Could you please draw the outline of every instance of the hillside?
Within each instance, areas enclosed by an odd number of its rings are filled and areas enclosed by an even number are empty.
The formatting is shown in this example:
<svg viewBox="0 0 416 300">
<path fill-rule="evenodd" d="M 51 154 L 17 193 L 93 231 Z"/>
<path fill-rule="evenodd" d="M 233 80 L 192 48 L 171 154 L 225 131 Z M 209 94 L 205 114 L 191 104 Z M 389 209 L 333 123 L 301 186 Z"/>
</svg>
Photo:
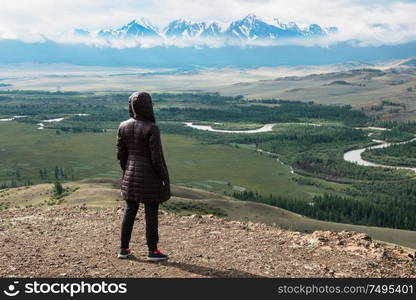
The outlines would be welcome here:
<svg viewBox="0 0 416 300">
<path fill-rule="evenodd" d="M 316 230 L 331 231 L 340 231 L 345 230 L 366 233 L 376 240 L 400 245 L 416 249 L 416 231 L 346 224 L 330 222 L 312 219 L 280 208 L 249 201 L 241 201 L 211 192 L 176 185 L 172 185 L 172 199 L 167 202 L 168 209 L 182 215 L 215 213 L 217 211 L 231 219 L 239 221 L 262 223 L 273 226 L 277 226 L 285 229 L 303 232 L 312 232 Z M 67 206 L 86 205 L 92 208 L 112 208 L 125 205 L 121 200 L 119 188 L 120 183 L 117 179 L 97 178 L 93 179 L 87 179 L 76 182 L 65 183 L 65 186 L 75 191 L 64 197 L 60 206 Z M 40 184 L 35 186 L 17 188 L 0 191 L 0 210 L 2 204 L 12 208 L 17 207 L 22 208 L 34 206 L 57 204 L 50 200 L 52 184 Z"/>
<path fill-rule="evenodd" d="M 181 217 L 171 214 L 162 213 L 160 217 L 160 247 L 170 254 L 171 258 L 168 262 L 153 265 L 145 261 L 145 242 L 143 234 L 144 225 L 141 210 L 138 223 L 135 227 L 131 246 L 135 251 L 135 258 L 127 261 L 121 261 L 116 258 L 120 221 L 123 213 L 122 208 L 97 210 L 90 209 L 84 206 L 74 207 L 32 208 L 17 210 L 1 211 L 0 251 L 1 277 L 13 276 L 18 277 L 147 277 L 416 277 L 414 262 L 411 262 L 406 253 L 398 248 L 387 248 L 373 241 L 365 234 L 346 232 L 317 231 L 312 234 L 304 234 L 287 231 L 261 224 L 237 222 L 210 216 L 201 216 Z"/>
<path fill-rule="evenodd" d="M 50 185 L 42 185 L 16 190 L 6 190 L 0 196 L 1 200 L 14 198 L 14 202 L 21 208 L 10 208 L 0 212 L 0 263 L 5 267 L 0 270 L 0 277 L 17 276 L 70 277 L 285 277 L 416 277 L 415 263 L 409 256 L 409 250 L 394 246 L 384 245 L 373 240 L 367 234 L 354 232 L 316 231 L 310 234 L 289 231 L 278 227 L 249 221 L 239 221 L 207 215 L 182 216 L 164 211 L 160 214 L 160 248 L 170 254 L 171 258 L 168 262 L 152 265 L 145 261 L 145 241 L 143 233 L 143 211 L 141 210 L 133 234 L 132 247 L 137 258 L 127 261 L 116 260 L 120 223 L 123 213 L 122 202 L 114 201 L 117 182 L 109 180 L 97 179 L 73 183 L 64 186 L 77 185 L 78 189 L 74 191 L 58 205 L 38 206 L 48 195 Z M 174 187 L 175 198 L 171 202 L 207 200 L 215 195 L 218 201 L 226 201 L 227 198 L 203 191 Z M 23 203 L 31 203 L 32 207 L 23 208 Z"/>
<path fill-rule="evenodd" d="M 379 104 L 382 101 L 391 101 L 398 104 L 405 104 L 407 108 L 399 113 L 393 113 L 388 110 L 383 112 L 384 118 L 403 119 L 414 119 L 414 114 L 416 107 L 414 104 L 415 95 L 414 90 L 416 83 L 415 69 L 411 64 L 412 60 L 409 60 L 409 65 L 394 66 L 388 69 L 382 67 L 374 68 L 365 68 L 343 71 L 308 75 L 304 76 L 291 76 L 276 78 L 272 80 L 261 80 L 249 82 L 242 82 L 229 85 L 225 85 L 216 89 L 219 92 L 224 95 L 242 95 L 247 98 L 252 99 L 262 99 L 276 98 L 300 101 L 312 101 L 323 104 L 346 104 L 351 105 L 356 108 L 364 107 L 369 114 L 372 111 L 367 111 L 371 105 Z"/>
</svg>

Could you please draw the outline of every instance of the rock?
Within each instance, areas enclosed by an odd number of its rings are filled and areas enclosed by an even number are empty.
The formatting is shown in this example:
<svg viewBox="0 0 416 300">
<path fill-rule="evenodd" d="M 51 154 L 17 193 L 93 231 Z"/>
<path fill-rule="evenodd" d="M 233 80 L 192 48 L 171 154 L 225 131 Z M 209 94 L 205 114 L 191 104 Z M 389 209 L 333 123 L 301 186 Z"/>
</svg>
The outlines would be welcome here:
<svg viewBox="0 0 416 300">
<path fill-rule="evenodd" d="M 368 234 L 364 233 L 358 233 L 360 234 L 356 234 L 355 237 L 358 239 L 369 241 L 371 241 L 372 240 L 370 236 Z"/>
<path fill-rule="evenodd" d="M 351 232 L 317 231 L 310 234 L 290 231 L 258 223 L 233 221 L 217 218 L 212 215 L 183 217 L 172 214 L 161 214 L 159 218 L 160 245 L 171 257 L 175 264 L 145 264 L 146 250 L 143 208 L 133 230 L 132 243 L 137 259 L 128 261 L 119 261 L 116 257 L 119 242 L 120 216 L 124 212 L 122 207 L 83 210 L 78 207 L 56 207 L 19 210 L 0 211 L 1 224 L 12 224 L 0 232 L 0 265 L 9 266 L 0 270 L 0 277 L 26 277 L 67 277 L 71 276 L 114 277 L 193 277 L 216 276 L 221 269 L 224 276 L 237 277 L 250 277 L 258 275 L 268 277 L 403 277 L 416 278 L 415 254 L 409 252 L 397 247 L 390 247 L 374 242 L 365 234 Z M 28 237 L 28 225 L 34 229 Z M 53 226 L 59 231 L 50 231 Z"/>
<path fill-rule="evenodd" d="M 219 231 L 210 231 L 209 234 L 218 235 L 222 233 Z"/>
</svg>

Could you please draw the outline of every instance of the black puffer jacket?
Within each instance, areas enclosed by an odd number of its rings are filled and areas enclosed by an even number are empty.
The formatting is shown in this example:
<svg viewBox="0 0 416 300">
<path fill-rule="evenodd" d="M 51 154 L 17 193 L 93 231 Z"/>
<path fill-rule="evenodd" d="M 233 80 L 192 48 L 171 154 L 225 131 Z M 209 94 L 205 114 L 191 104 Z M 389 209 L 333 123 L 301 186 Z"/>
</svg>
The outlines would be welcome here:
<svg viewBox="0 0 416 300">
<path fill-rule="evenodd" d="M 155 122 L 153 107 L 151 96 L 147 93 L 141 92 L 135 92 L 129 98 L 129 111 L 131 118 L 121 123 L 118 130 L 117 141 L 117 157 L 123 170 L 122 190 L 123 198 L 129 201 L 135 201 L 143 203 L 160 203 L 170 199 L 170 184 L 168 171 L 163 153 L 159 129 Z"/>
</svg>

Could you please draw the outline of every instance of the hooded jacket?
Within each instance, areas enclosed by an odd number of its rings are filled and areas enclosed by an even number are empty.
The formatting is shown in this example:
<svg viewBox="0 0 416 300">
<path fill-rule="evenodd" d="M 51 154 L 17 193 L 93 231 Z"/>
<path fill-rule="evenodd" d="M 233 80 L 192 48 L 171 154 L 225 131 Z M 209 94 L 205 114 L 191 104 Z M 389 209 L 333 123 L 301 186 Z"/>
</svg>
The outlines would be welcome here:
<svg viewBox="0 0 416 300">
<path fill-rule="evenodd" d="M 152 99 L 148 93 L 142 92 L 135 92 L 129 98 L 129 109 L 130 119 L 121 123 L 118 129 L 117 138 L 117 157 L 123 172 L 122 184 L 121 189 L 124 200 L 145 203 L 160 203 L 170 199 L 170 183 L 168 171 L 163 153 L 159 128 L 155 122 Z"/>
</svg>

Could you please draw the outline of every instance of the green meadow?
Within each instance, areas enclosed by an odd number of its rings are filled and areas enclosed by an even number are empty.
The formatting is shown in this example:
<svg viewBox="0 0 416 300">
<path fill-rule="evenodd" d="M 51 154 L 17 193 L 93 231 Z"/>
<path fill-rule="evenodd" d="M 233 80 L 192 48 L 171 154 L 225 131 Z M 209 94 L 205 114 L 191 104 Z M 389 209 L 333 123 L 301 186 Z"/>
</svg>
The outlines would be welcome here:
<svg viewBox="0 0 416 300">
<path fill-rule="evenodd" d="M 290 168 L 280 163 L 274 158 L 259 154 L 253 150 L 224 144 L 218 144 L 206 145 L 191 137 L 165 133 L 162 137 L 172 183 L 221 193 L 245 190 L 254 190 L 261 191 L 265 195 L 277 195 L 282 194 L 292 197 L 307 198 L 321 193 L 320 189 L 312 185 L 302 185 L 297 182 L 298 175 L 290 173 Z M 9 183 L 15 171 L 19 171 L 20 177 L 35 183 L 42 183 L 39 170 L 46 167 L 51 182 L 55 179 L 53 173 L 56 166 L 63 168 L 69 173 L 68 180 L 97 177 L 120 178 L 121 174 L 115 154 L 115 131 L 103 133 L 56 134 L 54 130 L 40 130 L 34 125 L 11 121 L 9 122 L 0 122 L 0 149 L 1 153 L 0 170 L 0 179 L 2 183 Z M 331 189 L 334 184 L 327 183 L 327 187 Z"/>
</svg>

